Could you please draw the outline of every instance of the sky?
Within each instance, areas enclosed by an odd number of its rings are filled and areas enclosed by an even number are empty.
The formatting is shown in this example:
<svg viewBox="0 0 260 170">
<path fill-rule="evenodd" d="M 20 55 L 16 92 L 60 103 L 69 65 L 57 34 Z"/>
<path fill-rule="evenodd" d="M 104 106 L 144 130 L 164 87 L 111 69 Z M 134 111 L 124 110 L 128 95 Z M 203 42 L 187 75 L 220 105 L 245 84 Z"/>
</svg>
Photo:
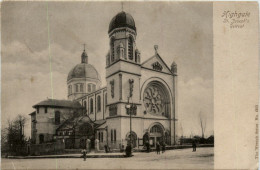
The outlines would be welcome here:
<svg viewBox="0 0 260 170">
<path fill-rule="evenodd" d="M 111 20 L 117 13 L 122 11 L 122 2 L 116 2 L 12 2 L 2 2 L 1 47 L 1 79 L 2 83 L 1 90 L 1 119 L 3 127 L 8 119 L 12 119 L 19 114 L 25 115 L 29 118 L 28 114 L 34 111 L 32 106 L 37 103 L 48 98 L 67 99 L 67 88 L 66 81 L 68 73 L 76 64 L 80 63 L 80 58 L 83 48 L 83 44 L 86 44 L 86 51 L 89 57 L 89 61 L 98 71 L 102 80 L 102 86 L 106 86 L 105 75 L 105 57 L 109 49 L 108 27 Z M 141 62 L 154 55 L 154 45 L 159 45 L 158 52 L 162 58 L 169 66 L 174 60 L 178 66 L 178 112 L 179 134 L 186 136 L 195 135 L 201 135 L 199 120 L 200 114 L 206 122 L 206 136 L 213 134 L 214 127 L 213 98 L 213 35 L 212 2 L 123 2 L 123 10 L 133 16 L 137 30 L 137 37 L 136 41 L 137 47 L 141 53 Z M 26 127 L 26 134 L 30 136 L 30 120 Z"/>
</svg>

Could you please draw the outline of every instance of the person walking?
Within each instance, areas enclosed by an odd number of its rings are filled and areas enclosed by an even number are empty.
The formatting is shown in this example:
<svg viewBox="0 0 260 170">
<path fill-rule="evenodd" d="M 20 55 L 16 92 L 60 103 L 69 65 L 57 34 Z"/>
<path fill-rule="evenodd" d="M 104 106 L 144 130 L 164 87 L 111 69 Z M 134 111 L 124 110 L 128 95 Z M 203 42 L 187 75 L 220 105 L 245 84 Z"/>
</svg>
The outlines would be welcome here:
<svg viewBox="0 0 260 170">
<path fill-rule="evenodd" d="M 146 147 L 148 154 L 150 151 L 150 145 L 148 141 L 146 141 Z"/>
<path fill-rule="evenodd" d="M 166 148 L 165 142 L 163 142 L 162 145 L 162 153 L 164 153 Z"/>
<path fill-rule="evenodd" d="M 86 161 L 86 156 L 87 152 L 86 149 L 83 149 L 82 152 L 84 161 Z"/>
<path fill-rule="evenodd" d="M 195 140 L 193 140 L 192 144 L 193 150 L 193 152 L 196 152 L 196 144 Z"/>
<path fill-rule="evenodd" d="M 156 148 L 157 154 L 160 154 L 160 143 L 158 141 L 156 144 Z"/>
</svg>

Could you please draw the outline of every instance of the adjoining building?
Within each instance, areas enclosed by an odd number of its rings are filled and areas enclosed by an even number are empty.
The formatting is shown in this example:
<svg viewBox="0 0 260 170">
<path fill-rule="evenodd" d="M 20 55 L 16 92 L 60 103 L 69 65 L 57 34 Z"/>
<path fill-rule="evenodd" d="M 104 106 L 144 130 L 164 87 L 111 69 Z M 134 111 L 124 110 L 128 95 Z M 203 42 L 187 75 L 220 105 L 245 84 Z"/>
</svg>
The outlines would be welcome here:
<svg viewBox="0 0 260 170">
<path fill-rule="evenodd" d="M 88 57 L 85 48 L 81 56 L 81 63 L 77 65 L 69 72 L 67 80 L 68 92 L 68 101 L 52 100 L 43 101 L 33 107 L 38 111 L 32 113 L 32 132 L 32 138 L 37 143 L 55 140 L 60 140 L 66 143 L 66 148 L 80 148 L 84 147 L 87 139 L 92 140 L 92 147 L 95 147 L 94 142 L 97 138 L 101 149 L 106 145 L 113 149 L 127 144 L 131 140 L 134 147 L 143 146 L 147 141 L 154 147 L 156 142 L 164 142 L 168 145 L 172 145 L 176 144 L 177 138 L 177 65 L 174 61 L 169 68 L 157 51 L 159 46 L 155 46 L 155 54 L 145 61 L 141 63 L 141 54 L 137 47 L 136 37 L 137 31 L 133 17 L 126 12 L 122 11 L 111 20 L 108 31 L 110 49 L 107 55 L 102 59 L 106 59 L 106 86 L 102 88 L 100 76 L 97 69 L 88 62 Z M 58 115 L 70 115 L 68 116 L 61 116 L 58 122 Z M 59 110 L 60 114 L 55 115 Z M 45 112 L 46 107 L 49 111 Z"/>
</svg>

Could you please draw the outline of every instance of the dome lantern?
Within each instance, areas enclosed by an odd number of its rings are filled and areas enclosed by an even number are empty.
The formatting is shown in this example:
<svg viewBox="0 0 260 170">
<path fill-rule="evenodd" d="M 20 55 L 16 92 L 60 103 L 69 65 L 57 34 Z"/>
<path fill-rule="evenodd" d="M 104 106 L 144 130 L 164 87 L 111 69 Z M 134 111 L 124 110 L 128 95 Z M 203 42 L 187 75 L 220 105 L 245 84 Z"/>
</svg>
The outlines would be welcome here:
<svg viewBox="0 0 260 170">
<path fill-rule="evenodd" d="M 84 50 L 81 56 L 81 63 L 85 63 L 88 64 L 88 57 L 86 52 L 85 51 L 85 44 L 83 44 L 84 46 Z"/>
</svg>

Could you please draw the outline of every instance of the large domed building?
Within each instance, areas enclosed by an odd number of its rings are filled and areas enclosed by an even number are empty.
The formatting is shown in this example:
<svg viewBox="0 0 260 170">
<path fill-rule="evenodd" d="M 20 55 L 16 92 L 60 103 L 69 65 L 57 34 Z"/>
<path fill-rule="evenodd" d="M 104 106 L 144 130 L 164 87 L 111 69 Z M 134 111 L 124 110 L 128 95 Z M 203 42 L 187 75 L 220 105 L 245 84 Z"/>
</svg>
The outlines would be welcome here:
<svg viewBox="0 0 260 170">
<path fill-rule="evenodd" d="M 88 57 L 84 48 L 84 50 L 81 56 L 81 63 L 72 68 L 68 75 L 67 79 L 68 93 L 68 99 L 73 100 L 74 100 L 94 91 L 95 91 L 100 88 L 101 84 L 101 81 L 100 76 L 98 72 L 93 65 L 89 64 L 88 61 Z"/>
<path fill-rule="evenodd" d="M 100 89 L 101 83 L 98 71 L 92 65 L 88 63 L 88 57 L 84 49 L 81 58 L 81 63 L 73 67 L 69 73 L 67 78 L 68 92 L 68 100 L 65 105 L 56 101 L 56 108 L 63 108 L 63 106 L 70 106 L 69 111 L 73 110 L 72 106 L 77 109 L 75 103 L 80 103 L 82 112 L 84 119 L 74 119 L 70 121 L 59 121 L 60 117 L 55 115 L 56 124 L 54 123 L 53 128 L 57 131 L 41 131 L 42 134 L 38 133 L 34 135 L 38 138 L 45 133 L 53 135 L 55 139 L 65 142 L 65 148 L 79 148 L 90 147 L 103 150 L 106 144 L 112 149 L 117 149 L 130 143 L 137 148 L 141 148 L 148 143 L 154 148 L 157 142 L 163 142 L 169 145 L 174 145 L 178 142 L 177 127 L 178 112 L 177 105 L 177 64 L 173 62 L 170 69 L 159 54 L 157 45 L 154 46 L 154 55 L 141 63 L 141 53 L 137 48 L 137 44 L 136 40 L 137 34 L 136 24 L 133 17 L 128 13 L 122 11 L 115 15 L 110 22 L 108 30 L 109 42 L 109 52 L 105 57 L 101 57 L 100 60 L 106 60 L 106 86 Z M 74 129 L 70 128 L 72 123 L 74 125 L 76 120 L 85 120 L 85 124 L 81 121 L 82 126 L 79 130 L 84 129 L 89 132 L 92 127 L 92 133 L 80 133 L 80 136 Z M 35 118 L 32 115 L 32 120 L 37 121 L 37 113 Z M 41 127 L 43 130 L 44 124 Z M 50 103 L 50 101 L 44 103 Z"/>
</svg>

